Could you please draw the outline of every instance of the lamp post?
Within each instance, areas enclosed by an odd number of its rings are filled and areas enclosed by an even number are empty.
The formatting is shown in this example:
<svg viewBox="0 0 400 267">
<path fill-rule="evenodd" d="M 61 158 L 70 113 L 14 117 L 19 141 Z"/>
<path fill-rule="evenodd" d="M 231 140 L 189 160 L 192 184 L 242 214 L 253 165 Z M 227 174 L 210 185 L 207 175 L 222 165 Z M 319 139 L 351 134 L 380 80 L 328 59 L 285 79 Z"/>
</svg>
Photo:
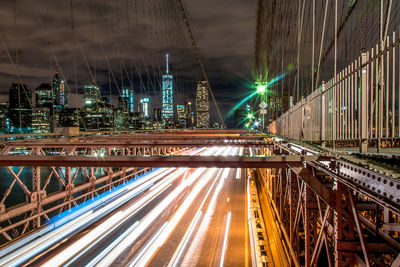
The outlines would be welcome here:
<svg viewBox="0 0 400 267">
<path fill-rule="evenodd" d="M 257 92 L 261 97 L 262 102 L 261 103 L 259 106 L 260 108 L 260 113 L 262 116 L 262 129 L 264 132 L 265 126 L 265 117 L 264 117 L 266 112 L 265 108 L 267 107 L 266 101 L 267 83 L 263 82 L 256 82 L 256 88 Z"/>
</svg>

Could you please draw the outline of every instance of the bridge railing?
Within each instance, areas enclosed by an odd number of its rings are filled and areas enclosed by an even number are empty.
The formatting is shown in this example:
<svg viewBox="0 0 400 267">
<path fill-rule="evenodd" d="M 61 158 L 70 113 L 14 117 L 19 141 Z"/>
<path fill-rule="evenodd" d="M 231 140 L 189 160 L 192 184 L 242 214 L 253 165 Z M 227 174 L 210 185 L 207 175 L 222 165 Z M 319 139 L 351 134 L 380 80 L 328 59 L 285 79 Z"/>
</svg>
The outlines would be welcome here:
<svg viewBox="0 0 400 267">
<path fill-rule="evenodd" d="M 400 40 L 395 31 L 391 38 L 387 37 L 384 41 L 367 51 L 362 51 L 359 57 L 327 82 L 323 82 L 319 88 L 292 107 L 280 117 L 269 125 L 270 132 L 293 139 L 323 143 L 335 141 L 341 144 L 359 144 L 361 152 L 365 152 L 368 146 L 386 147 L 399 146 L 400 139 Z"/>
</svg>

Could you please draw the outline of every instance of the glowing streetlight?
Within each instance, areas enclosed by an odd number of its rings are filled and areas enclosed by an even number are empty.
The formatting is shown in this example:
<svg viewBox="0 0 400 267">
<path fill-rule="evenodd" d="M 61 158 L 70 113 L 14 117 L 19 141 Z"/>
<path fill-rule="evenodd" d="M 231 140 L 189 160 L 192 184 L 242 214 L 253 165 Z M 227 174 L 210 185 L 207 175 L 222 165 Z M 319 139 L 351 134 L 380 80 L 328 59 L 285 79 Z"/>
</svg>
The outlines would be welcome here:
<svg viewBox="0 0 400 267">
<path fill-rule="evenodd" d="M 265 91 L 267 87 L 265 84 L 262 84 L 258 85 L 256 89 L 257 89 L 257 93 L 259 94 L 263 94 Z"/>
</svg>

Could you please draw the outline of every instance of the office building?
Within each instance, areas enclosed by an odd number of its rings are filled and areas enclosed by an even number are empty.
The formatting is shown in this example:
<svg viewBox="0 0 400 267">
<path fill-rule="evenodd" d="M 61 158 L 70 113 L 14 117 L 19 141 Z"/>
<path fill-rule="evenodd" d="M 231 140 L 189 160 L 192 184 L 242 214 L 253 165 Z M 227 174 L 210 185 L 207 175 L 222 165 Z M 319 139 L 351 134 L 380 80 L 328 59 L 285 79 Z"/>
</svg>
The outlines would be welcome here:
<svg viewBox="0 0 400 267">
<path fill-rule="evenodd" d="M 177 114 L 177 128 L 186 128 L 186 119 L 185 106 L 183 105 L 178 105 L 176 106 Z"/>
<path fill-rule="evenodd" d="M 0 133 L 7 133 L 9 129 L 10 125 L 10 121 L 8 117 L 9 104 L 6 102 L 4 103 L 0 103 Z"/>
<path fill-rule="evenodd" d="M 32 113 L 32 132 L 35 133 L 50 133 L 51 131 L 51 117 L 50 108 L 46 107 L 41 107 L 37 108 L 33 108 Z"/>
<path fill-rule="evenodd" d="M 169 124 L 173 123 L 174 110 L 173 109 L 173 76 L 169 74 L 169 56 L 167 53 L 166 58 L 166 74 L 162 76 L 162 114 L 163 120 Z"/>
<path fill-rule="evenodd" d="M 79 127 L 80 125 L 81 120 L 80 117 L 80 113 L 79 109 L 73 108 L 65 108 L 61 110 L 59 118 L 59 123 L 61 127 Z"/>
<path fill-rule="evenodd" d="M 61 80 L 57 71 L 53 79 L 53 93 L 52 91 L 53 97 L 53 103 L 54 107 L 59 107 L 63 108 L 67 106 L 67 97 L 65 89 L 65 84 L 64 80 Z"/>
<path fill-rule="evenodd" d="M 125 104 L 124 105 L 129 113 L 133 113 L 134 111 L 134 90 L 131 88 L 125 88 L 123 89 L 122 90 L 122 95 L 121 102 Z"/>
<path fill-rule="evenodd" d="M 185 103 L 184 101 L 185 111 L 186 127 L 189 128 L 193 128 L 195 124 L 195 117 L 194 113 L 193 106 L 192 102 L 188 101 L 186 101 Z"/>
<path fill-rule="evenodd" d="M 156 107 L 155 109 L 154 107 L 154 121 L 160 122 L 161 120 L 162 122 L 162 109 L 160 107 Z"/>
<path fill-rule="evenodd" d="M 25 84 L 16 83 L 12 83 L 9 92 L 9 112 L 8 116 L 10 120 L 10 131 L 17 133 L 28 133 L 31 131 L 32 121 L 32 93 Z"/>
<path fill-rule="evenodd" d="M 206 81 L 198 81 L 197 87 L 196 98 L 196 118 L 197 116 L 196 127 L 199 128 L 209 128 L 210 126 L 209 104 L 209 101 L 208 86 Z"/>
<path fill-rule="evenodd" d="M 40 86 L 35 89 L 35 107 L 38 108 L 47 108 L 52 109 L 53 103 L 52 92 L 52 88 L 50 84 L 46 83 L 42 83 Z"/>
<path fill-rule="evenodd" d="M 119 131 L 123 130 L 127 130 L 129 126 L 129 114 L 127 110 L 125 109 L 118 108 L 114 109 L 114 130 Z"/>
<path fill-rule="evenodd" d="M 94 85 L 84 85 L 84 90 L 83 107 L 90 110 L 97 110 L 101 101 L 101 95 L 100 88 Z"/>
<path fill-rule="evenodd" d="M 144 115 L 144 116 L 147 120 L 149 117 L 149 104 L 150 100 L 149 97 L 145 97 L 141 99 L 140 102 L 142 106 L 142 111 Z"/>
</svg>

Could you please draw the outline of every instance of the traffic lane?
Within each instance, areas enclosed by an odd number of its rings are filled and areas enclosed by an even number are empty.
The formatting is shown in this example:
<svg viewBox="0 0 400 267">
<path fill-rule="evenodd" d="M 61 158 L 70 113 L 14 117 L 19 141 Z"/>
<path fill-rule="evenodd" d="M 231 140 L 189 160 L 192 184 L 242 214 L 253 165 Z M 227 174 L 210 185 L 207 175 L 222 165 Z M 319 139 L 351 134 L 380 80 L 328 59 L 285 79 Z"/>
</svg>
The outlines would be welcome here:
<svg viewBox="0 0 400 267">
<path fill-rule="evenodd" d="M 212 179 L 208 183 L 201 191 L 195 200 L 180 221 L 173 231 L 164 244 L 158 251 L 154 256 L 148 266 L 152 266 L 156 267 L 161 265 L 165 266 L 169 263 L 171 263 L 171 259 L 173 258 L 174 254 L 180 252 L 180 248 L 178 252 L 177 251 L 180 244 L 184 245 L 182 241 L 184 236 L 188 230 L 188 228 L 194 219 L 199 210 L 210 202 L 210 198 L 205 196 L 212 194 L 215 188 L 218 178 L 220 174 L 220 170 L 217 170 L 217 175 Z M 182 246 L 183 251 L 188 247 Z M 197 226 L 193 229 L 196 230 Z M 204 212 L 200 213 L 204 215 Z"/>
<path fill-rule="evenodd" d="M 182 174 L 182 175 L 173 181 L 169 187 L 154 198 L 150 202 L 146 203 L 144 207 L 138 212 L 129 219 L 129 221 L 125 222 L 117 229 L 111 233 L 105 238 L 95 247 L 91 249 L 89 253 L 85 253 L 77 262 L 84 264 L 91 262 L 99 253 L 103 251 L 113 242 L 122 235 L 134 224 L 141 221 L 152 210 L 157 207 L 158 203 L 165 199 L 166 197 L 178 187 L 184 177 L 185 173 Z M 165 212 L 160 216 L 160 220 L 155 221 L 148 230 L 141 234 L 135 243 L 128 247 L 126 247 L 119 257 L 116 258 L 115 264 L 118 265 L 126 260 L 126 256 L 136 251 L 140 251 L 142 247 L 146 244 L 146 240 L 152 236 L 158 229 L 161 224 L 161 219 L 169 213 L 169 210 L 165 210 Z M 191 172 L 191 169 L 186 171 Z"/>
<path fill-rule="evenodd" d="M 175 218 L 176 218 L 175 213 L 170 212 L 171 208 L 176 209 L 181 209 L 181 206 L 191 202 L 185 202 L 185 192 L 190 192 L 191 195 L 197 195 L 200 189 L 205 185 L 205 181 L 208 181 L 209 178 L 203 179 L 203 175 L 208 172 L 203 168 L 197 170 L 191 175 L 185 178 L 176 190 L 159 203 L 156 208 L 149 212 L 141 221 L 137 229 L 131 233 L 112 249 L 112 251 L 99 262 L 98 261 L 99 266 L 104 264 L 108 265 L 114 263 L 119 259 L 118 264 L 125 264 L 121 261 L 126 261 L 126 265 L 130 260 L 141 261 L 144 265 L 156 252 L 158 247 L 163 241 L 164 236 L 169 232 L 168 229 L 173 230 L 174 224 L 170 222 Z M 160 227 L 151 237 L 151 240 L 142 240 L 145 249 L 138 249 L 137 252 L 133 251 L 127 254 L 126 251 L 126 247 L 132 247 L 133 242 L 136 242 L 145 231 L 147 232 L 149 227 L 155 222 L 153 221 L 161 222 L 166 231 L 160 231 Z M 167 212 L 169 216 L 165 217 L 161 216 L 165 212 Z M 194 194 L 191 192 L 193 187 L 195 187 Z M 129 255 L 128 260 L 124 257 L 127 255 Z"/>
<path fill-rule="evenodd" d="M 247 199 L 246 190 L 246 169 L 234 169 L 234 172 L 228 181 L 230 186 L 229 195 L 230 211 L 232 212 L 229 232 L 226 250 L 226 254 L 224 260 L 224 265 L 231 266 L 248 266 L 251 262 L 251 258 L 247 217 L 247 208 L 246 203 Z"/>
<path fill-rule="evenodd" d="M 193 188 L 204 175 L 206 171 L 205 169 L 204 171 L 194 184 L 189 187 L 173 201 L 165 211 L 159 216 L 157 220 L 154 220 L 155 224 L 151 226 L 151 229 L 147 230 L 145 235 L 137 241 L 143 245 L 135 249 L 132 248 L 119 258 L 118 261 L 114 262 L 117 265 L 127 265 L 133 261 L 136 258 L 143 248 L 157 232 L 164 224 L 165 222 L 170 221 L 171 218 L 175 213 L 180 206 L 184 202 L 186 198 Z M 168 256 L 165 260 L 158 262 L 160 263 L 164 262 L 168 262 Z M 206 189 L 203 188 L 202 191 Z M 189 208 L 188 212 L 191 210 Z"/>
<path fill-rule="evenodd" d="M 29 261 L 26 265 L 37 266 L 38 264 L 42 264 L 50 259 L 55 256 L 66 248 L 73 244 L 91 231 L 99 225 L 116 214 L 122 210 L 123 211 L 129 208 L 133 204 L 142 199 L 152 192 L 149 188 L 146 191 L 132 199 L 101 219 L 95 222 L 83 230 L 63 240 L 62 242 L 55 245 L 41 254 Z M 146 213 L 139 210 L 138 217 L 139 218 L 143 217 Z M 172 184 L 167 190 L 166 194 L 177 185 Z M 163 178 L 159 179 L 154 185 L 161 183 Z M 97 248 L 99 246 L 94 246 L 93 249 Z M 89 251 L 86 255 L 86 256 L 91 253 Z M 157 199 L 163 196 L 158 196 Z M 131 219 L 130 222 L 135 219 Z M 118 232 L 118 229 L 114 230 Z"/>
<path fill-rule="evenodd" d="M 245 248 L 249 246 L 249 241 L 246 242 L 247 226 L 245 203 L 246 204 L 244 175 L 240 179 L 236 179 L 237 169 L 231 169 L 228 176 L 224 181 L 222 189 L 218 195 L 216 209 L 212 216 L 212 222 L 206 233 L 204 233 L 206 242 L 202 244 L 202 248 L 198 260 L 197 265 L 220 265 L 222 259 L 225 265 L 232 265 L 245 266 L 249 256 L 246 257 Z M 225 248 L 224 245 L 225 235 L 228 222 L 228 217 L 230 211 L 231 216 Z"/>
</svg>

